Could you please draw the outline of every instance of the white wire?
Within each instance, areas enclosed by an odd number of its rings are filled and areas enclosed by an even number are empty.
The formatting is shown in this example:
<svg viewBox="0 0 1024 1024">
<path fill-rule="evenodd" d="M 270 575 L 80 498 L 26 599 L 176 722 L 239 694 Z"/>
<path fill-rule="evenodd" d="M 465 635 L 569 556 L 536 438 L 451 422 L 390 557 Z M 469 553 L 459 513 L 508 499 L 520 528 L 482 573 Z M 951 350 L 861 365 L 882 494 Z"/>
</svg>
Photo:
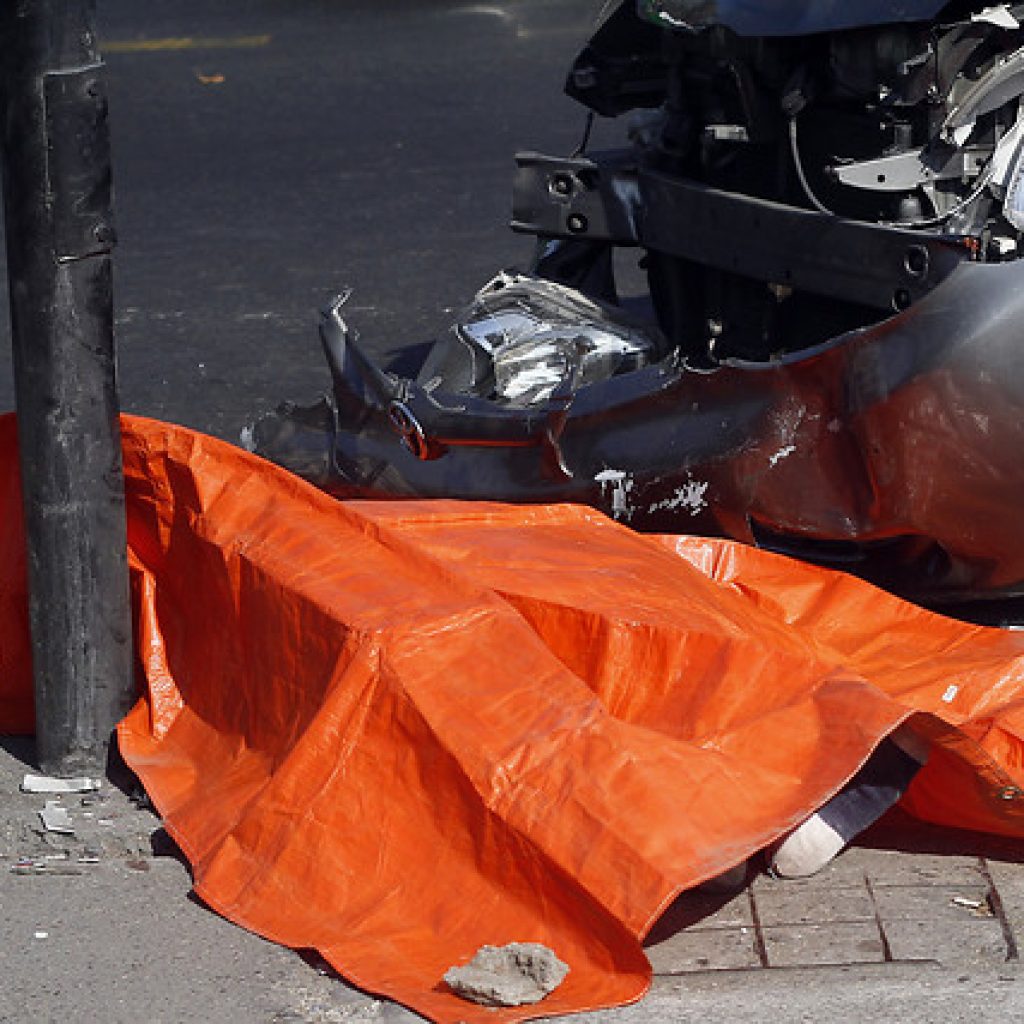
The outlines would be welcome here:
<svg viewBox="0 0 1024 1024">
<path fill-rule="evenodd" d="M 805 174 L 799 151 L 797 135 L 797 119 L 794 115 L 789 122 L 789 134 L 793 161 L 800 183 L 807 198 L 818 211 L 833 216 L 839 216 L 821 202 L 814 193 Z"/>
</svg>

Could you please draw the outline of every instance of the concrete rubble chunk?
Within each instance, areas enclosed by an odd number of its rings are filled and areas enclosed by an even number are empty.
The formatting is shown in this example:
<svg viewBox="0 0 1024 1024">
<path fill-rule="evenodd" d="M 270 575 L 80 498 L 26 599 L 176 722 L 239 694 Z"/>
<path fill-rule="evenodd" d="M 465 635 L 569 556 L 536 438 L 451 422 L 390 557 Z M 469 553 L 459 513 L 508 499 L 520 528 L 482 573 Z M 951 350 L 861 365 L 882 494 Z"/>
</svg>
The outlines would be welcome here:
<svg viewBox="0 0 1024 1024">
<path fill-rule="evenodd" d="M 454 993 L 467 1000 L 489 1006 L 516 1006 L 540 1002 L 560 985 L 568 973 L 569 967 L 544 945 L 536 943 L 511 943 L 501 947 L 483 945 L 468 964 L 451 968 L 444 974 L 444 981 Z"/>
<path fill-rule="evenodd" d="M 56 801 L 46 801 L 44 809 L 39 812 L 44 828 L 49 832 L 61 834 L 74 834 L 74 827 L 71 818 L 67 810 Z"/>
</svg>

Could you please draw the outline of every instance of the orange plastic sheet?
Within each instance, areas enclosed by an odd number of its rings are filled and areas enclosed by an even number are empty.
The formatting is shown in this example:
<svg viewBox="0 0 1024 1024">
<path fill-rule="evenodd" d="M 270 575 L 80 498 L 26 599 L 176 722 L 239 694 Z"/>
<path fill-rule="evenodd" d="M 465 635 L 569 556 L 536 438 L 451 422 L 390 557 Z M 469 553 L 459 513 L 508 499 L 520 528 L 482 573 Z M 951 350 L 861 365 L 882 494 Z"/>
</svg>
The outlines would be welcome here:
<svg viewBox="0 0 1024 1024">
<path fill-rule="evenodd" d="M 904 802 L 909 811 L 937 823 L 1023 835 L 1024 635 L 959 624 L 914 608 L 853 579 L 721 541 L 639 536 L 584 507 L 510 507 L 449 502 L 339 503 L 258 458 L 182 428 L 126 417 L 124 427 L 130 544 L 145 692 L 119 729 L 120 746 L 191 862 L 197 894 L 225 917 L 284 944 L 318 949 L 347 979 L 440 1021 L 506 1021 L 619 1004 L 641 997 L 650 979 L 640 939 L 678 892 L 728 868 L 787 831 L 841 787 L 885 735 L 904 720 L 935 739 L 936 750 Z M 3 530 L 0 590 L 0 724 L 9 730 L 32 727 L 14 422 L 0 421 Z M 497 1011 L 463 1002 L 446 990 L 441 975 L 482 946 L 512 941 L 544 942 L 571 966 L 565 983 L 539 1006 Z"/>
</svg>

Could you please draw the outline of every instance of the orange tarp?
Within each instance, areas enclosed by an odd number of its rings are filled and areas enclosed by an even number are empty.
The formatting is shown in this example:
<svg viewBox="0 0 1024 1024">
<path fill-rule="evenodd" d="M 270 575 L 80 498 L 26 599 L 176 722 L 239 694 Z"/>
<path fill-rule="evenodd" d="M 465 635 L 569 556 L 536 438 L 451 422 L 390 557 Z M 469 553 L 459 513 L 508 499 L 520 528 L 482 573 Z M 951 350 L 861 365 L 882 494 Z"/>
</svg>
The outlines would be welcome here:
<svg viewBox="0 0 1024 1024">
<path fill-rule="evenodd" d="M 907 718 L 939 746 L 903 804 L 916 815 L 950 825 L 1024 835 L 1024 634 L 971 627 L 926 613 L 855 580 L 722 541 L 639 536 L 588 509 L 446 502 L 339 503 L 254 456 L 181 428 L 126 416 L 124 434 L 130 545 L 145 693 L 118 730 L 121 748 L 192 864 L 197 894 L 227 918 L 282 943 L 318 949 L 347 979 L 440 1021 L 505 1021 L 622 1003 L 642 996 L 651 974 L 639 940 L 678 892 L 735 864 L 791 828 L 844 784 L 884 736 Z M 0 594 L 0 728 L 32 727 L 24 575 L 13 421 L 0 421 L 0 498 L 4 524 Z M 540 1006 L 496 1012 L 461 1001 L 444 989 L 442 975 L 483 943 L 542 941 L 572 968 L 566 982 Z"/>
</svg>

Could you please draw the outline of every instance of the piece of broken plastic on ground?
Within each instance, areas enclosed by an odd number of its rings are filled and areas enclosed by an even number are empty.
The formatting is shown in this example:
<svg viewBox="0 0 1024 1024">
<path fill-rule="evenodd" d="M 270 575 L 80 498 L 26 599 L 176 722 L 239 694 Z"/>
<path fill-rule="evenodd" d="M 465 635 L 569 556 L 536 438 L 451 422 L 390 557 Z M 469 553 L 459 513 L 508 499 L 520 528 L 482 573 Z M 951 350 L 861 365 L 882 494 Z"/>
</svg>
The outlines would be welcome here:
<svg viewBox="0 0 1024 1024">
<path fill-rule="evenodd" d="M 902 804 L 929 822 L 1024 835 L 1024 635 L 961 624 L 917 609 L 856 580 L 724 541 L 640 536 L 586 508 L 444 502 L 337 502 L 259 458 L 182 428 L 125 417 L 124 442 L 130 545 L 144 695 L 119 728 L 120 746 L 191 863 L 198 896 L 229 919 L 290 947 L 316 947 L 347 979 L 440 1021 L 506 1021 L 619 1004 L 641 997 L 651 974 L 639 941 L 677 893 L 730 867 L 793 827 L 843 785 L 884 736 L 907 717 L 939 745 Z M 0 653 L 0 726 L 8 732 L 32 728 L 23 544 L 13 417 L 0 421 Z M 447 992 L 442 977 L 481 946 L 541 942 L 571 968 L 563 984 L 540 1004 L 516 1009 L 480 1008 Z"/>
<path fill-rule="evenodd" d="M 94 792 L 100 789 L 102 784 L 100 779 L 85 777 L 59 778 L 26 773 L 20 786 L 21 792 L 34 793 L 73 794 Z"/>
</svg>

